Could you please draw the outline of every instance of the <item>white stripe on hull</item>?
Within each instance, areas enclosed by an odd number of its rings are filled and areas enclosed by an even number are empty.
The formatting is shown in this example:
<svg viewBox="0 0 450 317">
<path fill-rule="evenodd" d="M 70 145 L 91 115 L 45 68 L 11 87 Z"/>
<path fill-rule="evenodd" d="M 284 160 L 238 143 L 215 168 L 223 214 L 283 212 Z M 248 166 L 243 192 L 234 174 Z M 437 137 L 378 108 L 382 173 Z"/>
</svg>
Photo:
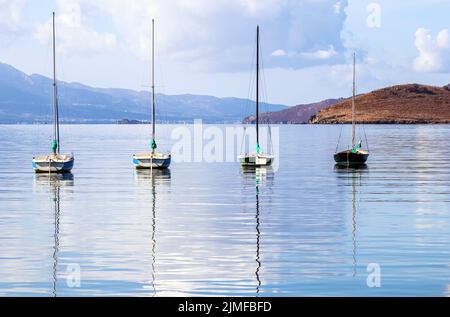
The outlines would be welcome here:
<svg viewBox="0 0 450 317">
<path fill-rule="evenodd" d="M 158 153 L 143 153 L 145 154 L 141 154 L 133 155 L 133 163 L 136 169 L 148 169 L 152 168 L 161 169 L 167 168 L 170 166 L 171 160 L 171 156 L 170 154 Z"/>
<path fill-rule="evenodd" d="M 273 157 L 269 156 L 262 156 L 250 155 L 248 156 L 240 156 L 239 159 L 241 165 L 244 166 L 269 166 L 271 165 L 273 161 Z"/>
<path fill-rule="evenodd" d="M 152 159 L 154 160 L 146 159 L 135 159 L 135 163 L 134 164 L 136 168 L 148 168 L 146 169 L 153 168 L 167 168 L 170 164 L 170 159 L 160 160 L 162 159 Z"/>
<path fill-rule="evenodd" d="M 73 161 L 71 162 L 62 163 L 60 162 L 49 162 L 51 163 L 45 162 L 33 162 L 33 167 L 35 172 L 40 173 L 44 173 L 44 172 L 48 173 L 54 172 L 52 173 L 65 172 L 70 172 L 73 166 Z"/>
</svg>

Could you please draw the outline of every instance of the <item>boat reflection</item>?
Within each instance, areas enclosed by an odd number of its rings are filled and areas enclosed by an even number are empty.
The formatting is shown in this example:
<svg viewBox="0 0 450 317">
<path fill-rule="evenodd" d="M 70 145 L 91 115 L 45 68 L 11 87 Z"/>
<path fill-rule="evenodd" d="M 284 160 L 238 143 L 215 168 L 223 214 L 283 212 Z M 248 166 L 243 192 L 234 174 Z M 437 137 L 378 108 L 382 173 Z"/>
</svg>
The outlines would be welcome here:
<svg viewBox="0 0 450 317">
<path fill-rule="evenodd" d="M 334 168 L 335 172 L 350 173 L 366 171 L 370 170 L 367 164 L 363 164 L 351 166 L 342 165 L 338 164 L 335 164 Z"/>
<path fill-rule="evenodd" d="M 57 297 L 58 270 L 58 256 L 60 244 L 59 242 L 61 209 L 60 202 L 61 187 L 71 186 L 70 187 L 74 186 L 74 179 L 73 174 L 69 173 L 59 174 L 49 174 L 45 173 L 43 174 L 36 174 L 35 177 L 36 185 L 43 187 L 45 186 L 49 186 L 53 203 L 54 223 L 54 240 L 53 251 L 52 288 L 51 292 L 53 297 Z"/>
<path fill-rule="evenodd" d="M 262 282 L 260 274 L 262 268 L 261 253 L 261 219 L 260 200 L 261 190 L 267 184 L 269 188 L 271 188 L 274 174 L 272 167 L 268 166 L 264 167 L 241 167 L 241 172 L 247 184 L 253 184 L 255 187 L 255 222 L 256 244 L 255 260 L 256 262 L 255 276 L 256 282 L 256 295 L 258 296 L 261 290 Z"/>
<path fill-rule="evenodd" d="M 74 184 L 74 175 L 71 173 L 58 173 L 60 174 L 52 173 L 36 173 L 38 174 L 34 174 L 34 177 L 36 185 L 41 186 L 49 185 L 53 187 L 69 186 L 73 186 Z"/>
<path fill-rule="evenodd" d="M 156 296 L 157 291 L 156 288 L 156 246 L 157 242 L 156 238 L 157 214 L 157 187 L 164 184 L 169 184 L 171 179 L 171 174 L 170 169 L 135 169 L 135 175 L 139 185 L 142 185 L 141 189 L 148 190 L 151 192 L 151 202 L 152 224 L 152 230 L 151 239 L 152 243 L 151 254 L 152 258 L 151 263 L 151 277 L 153 292 L 152 296 Z"/>
<path fill-rule="evenodd" d="M 351 180 L 352 194 L 351 193 L 352 201 L 351 205 L 352 207 L 351 219 L 352 223 L 352 231 L 351 235 L 352 243 L 353 272 L 352 276 L 356 278 L 357 270 L 357 202 L 361 202 L 357 197 L 357 188 L 361 188 L 362 184 L 362 180 L 364 173 L 368 172 L 368 166 L 365 164 L 362 165 L 349 167 L 336 164 L 335 167 L 335 172 L 339 173 L 348 182 L 349 178 Z M 348 186 L 348 183 L 345 184 Z"/>
<path fill-rule="evenodd" d="M 261 167 L 242 166 L 241 169 L 241 173 L 244 177 L 247 180 L 251 180 L 255 179 L 256 185 L 262 184 L 264 182 L 268 180 L 273 180 L 274 174 L 273 168 L 271 166 Z"/>
<path fill-rule="evenodd" d="M 149 184 L 153 186 L 153 185 L 166 181 L 170 181 L 171 179 L 171 170 L 169 169 L 138 169 L 134 171 L 135 179 L 141 182 Z"/>
</svg>

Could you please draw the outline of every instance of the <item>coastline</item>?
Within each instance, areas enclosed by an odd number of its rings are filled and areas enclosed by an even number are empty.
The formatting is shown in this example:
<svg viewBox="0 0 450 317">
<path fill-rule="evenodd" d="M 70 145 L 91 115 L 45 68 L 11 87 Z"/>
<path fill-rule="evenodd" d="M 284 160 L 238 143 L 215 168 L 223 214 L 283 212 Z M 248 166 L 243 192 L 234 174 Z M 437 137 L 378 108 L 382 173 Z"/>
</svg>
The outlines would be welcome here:
<svg viewBox="0 0 450 317">
<path fill-rule="evenodd" d="M 377 121 L 371 121 L 369 122 L 357 122 L 357 124 L 366 125 L 433 125 L 450 125 L 450 122 L 399 122 Z M 126 125 L 124 126 L 133 125 L 148 125 L 151 123 L 130 123 L 128 124 L 113 122 L 61 122 L 61 125 Z M 319 122 L 315 123 L 270 123 L 270 125 L 275 126 L 288 126 L 309 125 L 313 126 L 328 125 L 351 125 L 351 122 Z M 48 123 L 0 123 L 0 126 L 20 126 L 43 125 L 51 125 Z M 202 122 L 202 124 L 209 125 L 248 125 L 248 124 L 237 122 Z M 157 125 L 189 125 L 194 124 L 193 120 L 192 122 L 162 122 Z M 260 125 L 267 125 L 267 123 L 263 123 Z"/>
</svg>

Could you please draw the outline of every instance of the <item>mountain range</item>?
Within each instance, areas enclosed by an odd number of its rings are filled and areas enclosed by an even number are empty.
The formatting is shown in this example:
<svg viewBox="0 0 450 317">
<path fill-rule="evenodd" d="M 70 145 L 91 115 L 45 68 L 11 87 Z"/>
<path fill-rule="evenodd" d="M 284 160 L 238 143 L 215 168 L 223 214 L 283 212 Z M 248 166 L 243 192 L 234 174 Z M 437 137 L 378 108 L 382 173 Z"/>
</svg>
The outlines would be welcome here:
<svg viewBox="0 0 450 317">
<path fill-rule="evenodd" d="M 81 84 L 58 81 L 58 91 L 61 121 L 68 123 L 112 123 L 131 120 L 150 121 L 150 94 L 146 91 L 136 91 L 125 89 L 114 89 L 94 88 Z M 29 75 L 7 64 L 0 63 L 0 123 L 42 123 L 51 121 L 51 101 L 52 79 L 38 74 Z M 195 119 L 201 119 L 206 123 L 228 123 L 241 122 L 243 117 L 247 116 L 254 112 L 254 101 L 238 98 L 219 98 L 210 96 L 186 94 L 176 95 L 156 94 L 157 107 L 156 109 L 158 121 L 163 122 L 191 122 Z M 284 105 L 264 103 L 261 107 L 270 111 L 278 111 L 288 108 Z"/>
<path fill-rule="evenodd" d="M 450 123 L 450 85 L 439 87 L 415 84 L 408 84 L 388 87 L 356 96 L 357 121 L 368 123 Z M 148 122 L 150 118 L 150 94 L 146 91 L 136 91 L 125 89 L 116 89 L 94 88 L 83 84 L 58 81 L 58 90 L 61 122 L 70 123 L 125 123 Z M 51 101 L 52 79 L 38 74 L 28 75 L 7 64 L 0 63 L 0 123 L 46 123 L 51 121 Z M 255 104 L 253 100 L 237 98 L 221 98 L 210 96 L 186 94 L 182 95 L 156 94 L 158 122 L 191 122 L 195 119 L 201 119 L 206 123 L 255 123 Z M 351 98 L 325 99 L 320 102 L 289 107 L 278 104 L 260 103 L 260 122 L 276 124 L 289 123 L 351 123 Z"/>
<path fill-rule="evenodd" d="M 273 112 L 267 112 L 261 113 L 259 119 L 261 123 L 280 124 L 303 124 L 308 123 L 311 118 L 315 115 L 322 109 L 327 108 L 346 99 L 344 98 L 337 99 L 327 99 L 319 102 L 308 104 L 303 104 L 287 108 L 279 111 Z M 243 119 L 243 123 L 255 123 L 256 118 L 253 114 Z"/>
</svg>

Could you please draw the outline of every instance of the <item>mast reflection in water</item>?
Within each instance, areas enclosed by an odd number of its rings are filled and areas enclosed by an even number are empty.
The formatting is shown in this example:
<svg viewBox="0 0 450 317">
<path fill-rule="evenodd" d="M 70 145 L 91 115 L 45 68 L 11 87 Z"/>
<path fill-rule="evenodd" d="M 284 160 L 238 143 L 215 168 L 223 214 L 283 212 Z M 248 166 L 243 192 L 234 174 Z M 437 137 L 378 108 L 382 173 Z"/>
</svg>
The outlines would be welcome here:
<svg viewBox="0 0 450 317">
<path fill-rule="evenodd" d="M 137 182 L 140 188 L 151 193 L 151 206 L 152 222 L 151 241 L 152 245 L 151 250 L 151 254 L 152 258 L 151 263 L 151 281 L 153 292 L 152 296 L 156 296 L 157 292 L 156 285 L 156 247 L 157 239 L 156 241 L 157 218 L 157 187 L 166 184 L 170 184 L 171 176 L 170 169 L 139 169 L 135 170 L 135 174 Z"/>
<path fill-rule="evenodd" d="M 60 205 L 61 195 L 61 188 L 67 186 L 74 187 L 74 179 L 73 174 L 69 173 L 59 174 L 48 174 L 44 173 L 42 174 L 35 174 L 35 180 L 37 185 L 43 188 L 48 187 L 50 191 L 53 202 L 54 226 L 54 238 L 53 251 L 52 256 L 53 256 L 52 279 L 52 288 L 51 293 L 53 297 L 57 297 L 58 271 L 58 258 L 60 246 L 60 242 L 59 238 L 60 232 L 60 223 L 61 209 Z"/>
<path fill-rule="evenodd" d="M 270 167 L 242 167 L 241 172 L 246 182 L 245 185 L 251 185 L 253 181 L 253 186 L 255 186 L 255 221 L 256 243 L 256 253 L 255 257 L 256 265 L 255 273 L 256 283 L 256 295 L 260 295 L 262 283 L 261 276 L 262 265 L 261 254 L 261 221 L 260 198 L 261 192 L 265 186 L 265 185 L 269 185 L 268 188 L 270 190 L 273 180 L 273 169 Z"/>
<path fill-rule="evenodd" d="M 357 208 L 357 202 L 360 203 L 360 190 L 358 193 L 357 188 L 362 189 L 362 181 L 364 173 L 368 172 L 368 166 L 365 164 L 351 167 L 347 167 L 336 164 L 335 167 L 335 171 L 340 174 L 338 177 L 343 179 L 348 182 L 350 179 L 352 188 L 351 195 L 351 220 L 352 225 L 351 236 L 352 242 L 353 272 L 352 276 L 356 278 L 357 272 Z"/>
</svg>

